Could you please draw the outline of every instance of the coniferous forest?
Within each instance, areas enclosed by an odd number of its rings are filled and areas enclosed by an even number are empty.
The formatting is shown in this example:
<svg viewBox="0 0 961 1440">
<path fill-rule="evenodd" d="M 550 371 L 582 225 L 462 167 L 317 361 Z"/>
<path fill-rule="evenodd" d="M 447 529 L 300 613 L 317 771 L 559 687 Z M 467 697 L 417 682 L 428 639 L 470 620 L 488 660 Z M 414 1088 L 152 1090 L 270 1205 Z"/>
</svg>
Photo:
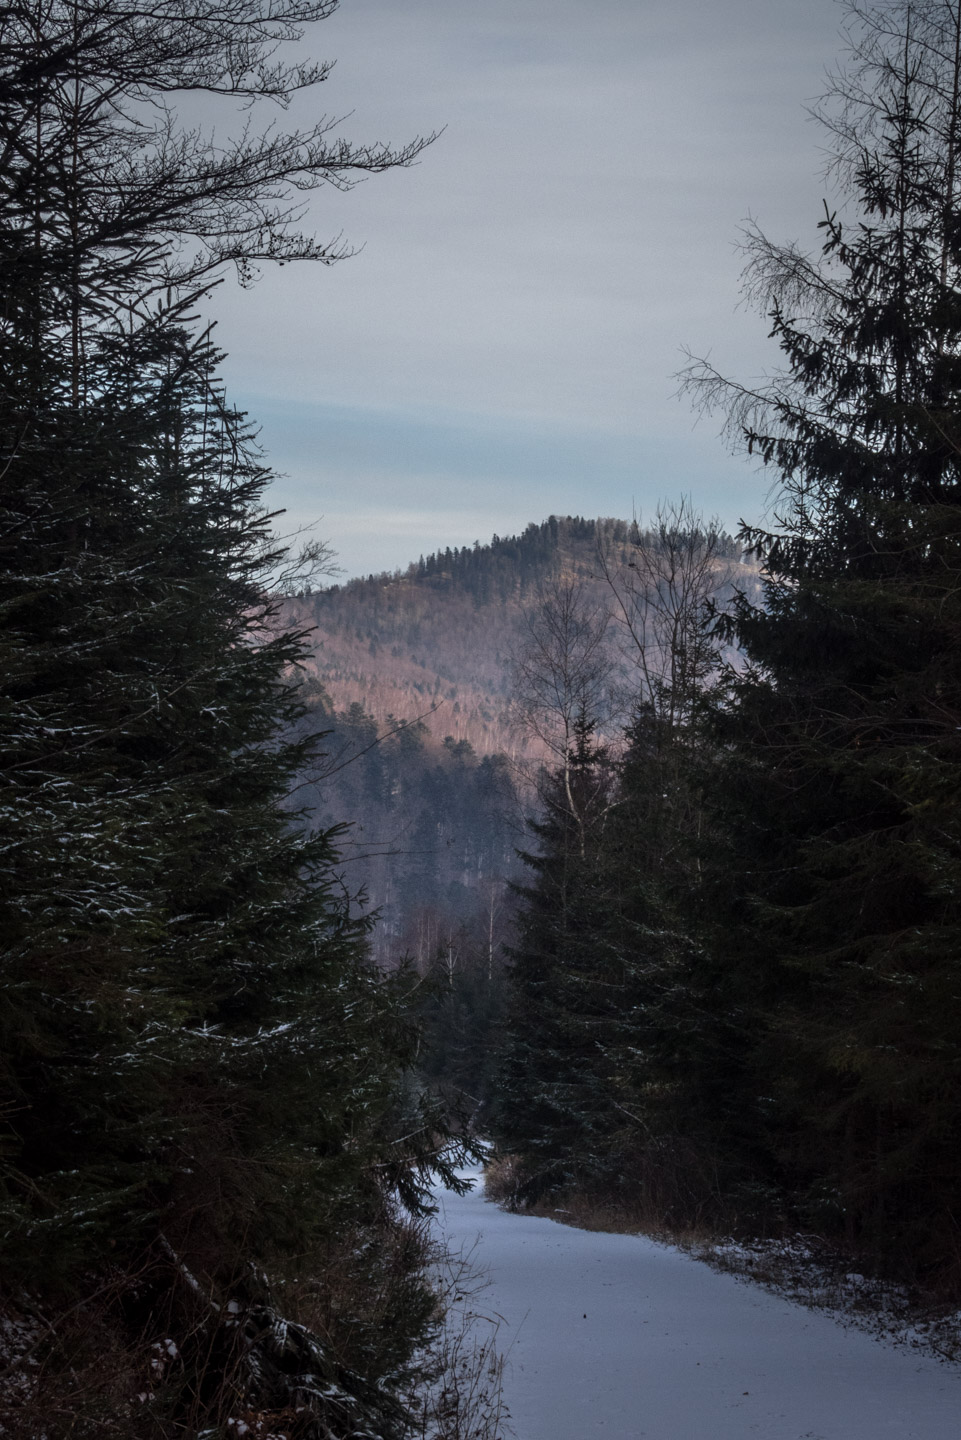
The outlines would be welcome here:
<svg viewBox="0 0 961 1440">
<path fill-rule="evenodd" d="M 48 0 L 5 11 L 0 32 L 0 637 L 3 741 L 0 891 L 0 1434 L 23 1438 L 288 1436 L 288 1440 L 462 1440 L 425 1417 L 441 1310 L 426 1217 L 432 1188 L 492 1143 L 499 1196 L 518 1209 L 584 1196 L 658 1231 L 815 1236 L 865 1267 L 955 1301 L 961 1296 L 961 582 L 961 0 L 900 0 L 850 12 L 853 58 L 821 105 L 834 191 L 808 250 L 749 231 L 745 291 L 769 326 L 780 366 L 764 384 L 743 385 L 694 360 L 683 379 L 695 405 L 724 418 L 729 441 L 762 463 L 775 498 L 769 521 L 732 535 L 679 498 L 644 523 L 552 519 L 515 538 L 423 558 L 406 573 L 322 588 L 323 547 L 291 553 L 272 537 L 268 465 L 246 417 L 228 404 L 204 305 L 229 269 L 246 283 L 263 264 L 345 258 L 298 231 L 297 194 L 410 165 L 426 145 L 355 147 L 328 130 L 249 126 L 229 142 L 179 122 L 174 100 L 286 103 L 328 70 L 281 57 L 335 0 L 140 5 L 136 0 Z"/>
</svg>

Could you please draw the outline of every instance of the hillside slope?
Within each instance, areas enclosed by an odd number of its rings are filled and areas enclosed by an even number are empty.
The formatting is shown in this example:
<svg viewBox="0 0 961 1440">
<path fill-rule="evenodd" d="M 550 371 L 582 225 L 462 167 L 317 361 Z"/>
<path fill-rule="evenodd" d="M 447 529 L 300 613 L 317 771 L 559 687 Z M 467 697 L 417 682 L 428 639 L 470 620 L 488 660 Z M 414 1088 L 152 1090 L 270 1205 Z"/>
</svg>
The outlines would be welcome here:
<svg viewBox="0 0 961 1440">
<path fill-rule="evenodd" d="M 521 536 L 493 539 L 489 545 L 437 553 L 409 566 L 406 571 L 357 579 L 288 601 L 288 617 L 297 625 L 312 629 L 309 676 L 326 695 L 329 711 L 347 713 L 355 703 L 378 722 L 423 720 L 432 736 L 466 740 L 480 756 L 501 752 L 514 758 L 537 750 L 511 724 L 511 660 L 529 635 L 526 617 L 546 582 L 576 575 L 604 606 L 612 602 L 598 561 L 599 546 L 621 566 L 628 563 L 638 530 L 622 520 L 552 517 L 541 524 L 530 524 Z M 737 571 L 736 583 L 752 589 L 756 584 L 756 567 L 742 559 L 736 543 L 725 535 L 722 548 L 726 571 Z"/>
</svg>

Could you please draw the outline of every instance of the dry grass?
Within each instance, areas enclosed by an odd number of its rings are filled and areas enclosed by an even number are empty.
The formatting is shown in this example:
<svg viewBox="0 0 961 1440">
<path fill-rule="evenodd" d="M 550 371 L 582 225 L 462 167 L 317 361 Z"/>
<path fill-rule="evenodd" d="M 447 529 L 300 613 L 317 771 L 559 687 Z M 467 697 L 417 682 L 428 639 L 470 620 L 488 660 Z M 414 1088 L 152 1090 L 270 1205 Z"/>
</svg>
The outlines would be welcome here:
<svg viewBox="0 0 961 1440">
<path fill-rule="evenodd" d="M 435 1255 L 435 1276 L 445 1319 L 434 1343 L 425 1356 L 431 1380 L 410 1398 L 411 1410 L 417 1415 L 417 1427 L 412 1434 L 419 1440 L 508 1440 L 512 1433 L 503 1394 L 504 1357 L 497 1342 L 500 1319 L 483 1301 L 490 1282 L 477 1265 L 473 1254 L 453 1254 L 440 1247 Z"/>
<path fill-rule="evenodd" d="M 123 1286 L 119 1277 L 112 1277 L 81 1304 L 41 1306 L 26 1295 L 6 1300 L 0 1309 L 0 1435 L 6 1440 L 95 1440 L 125 1440 L 144 1433 L 138 1423 L 138 1413 L 159 1376 L 159 1351 L 144 1343 L 132 1343 L 117 1325 L 114 1310 Z"/>
<path fill-rule="evenodd" d="M 373 1276 L 360 1244 L 342 1243 L 325 1257 L 315 1257 L 312 1278 L 278 1284 L 273 1299 L 262 1276 L 256 1300 L 226 1303 L 212 1283 L 201 1284 L 172 1254 L 136 1275 L 118 1273 L 90 1281 L 87 1299 L 60 1305 L 24 1295 L 0 1301 L 0 1437 L 5 1440 L 190 1440 L 201 1435 L 267 1440 L 309 1440 L 368 1431 L 364 1407 L 377 1396 L 393 1413 L 391 1424 L 414 1440 L 508 1440 L 501 1386 L 503 1363 L 497 1347 L 497 1320 L 482 1307 L 483 1282 L 467 1259 L 446 1255 L 421 1223 L 401 1222 L 382 1239 Z M 411 1360 L 408 1337 L 433 1328 L 434 1340 Z"/>
<path fill-rule="evenodd" d="M 513 1202 L 522 1179 L 522 1173 L 518 1156 L 511 1154 L 494 1154 L 489 1159 L 484 1170 L 484 1191 L 487 1198 L 496 1203 L 510 1206 Z"/>
<path fill-rule="evenodd" d="M 707 1218 L 707 1207 L 694 1198 L 690 1161 L 663 1146 L 651 1164 L 638 1163 L 636 1183 L 625 1184 L 618 1196 L 587 1190 L 550 1188 L 541 1184 L 518 1155 L 496 1154 L 485 1169 L 485 1193 L 489 1199 L 508 1208 L 556 1220 L 584 1230 L 611 1233 L 637 1234 L 692 1248 L 718 1234 Z"/>
</svg>

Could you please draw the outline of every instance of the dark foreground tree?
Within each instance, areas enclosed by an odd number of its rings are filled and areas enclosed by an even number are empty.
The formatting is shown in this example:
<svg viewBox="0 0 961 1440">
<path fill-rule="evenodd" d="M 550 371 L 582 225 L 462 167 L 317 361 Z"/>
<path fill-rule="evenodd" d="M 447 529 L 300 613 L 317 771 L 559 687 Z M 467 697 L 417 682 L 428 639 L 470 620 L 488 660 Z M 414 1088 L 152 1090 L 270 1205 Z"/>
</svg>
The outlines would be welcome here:
<svg viewBox="0 0 961 1440">
<path fill-rule="evenodd" d="M 759 392 L 731 386 L 702 365 L 692 377 L 708 400 L 728 405 L 734 432 L 779 475 L 779 527 L 744 532 L 765 558 L 769 577 L 764 605 L 738 607 L 734 627 L 752 662 L 725 730 L 737 758 L 726 789 L 733 825 L 732 930 L 718 940 L 735 968 L 768 999 L 759 1084 L 774 1119 L 772 1146 L 790 1199 L 815 1226 L 956 1290 L 961 1283 L 957 1242 L 961 1144 L 961 993 L 958 982 L 961 864 L 958 793 L 961 782 L 961 587 L 961 223 L 957 166 L 961 123 L 961 8 L 954 0 L 850 7 L 854 58 L 823 110 L 834 132 L 844 207 L 826 214 L 819 258 L 752 236 L 748 287 L 768 311 L 786 363 L 784 372 Z"/>
<path fill-rule="evenodd" d="M 276 67 L 271 48 L 333 7 L 142 8 L 121 4 L 53 3 L 3 17 L 0 209 L 0 515 L 3 768 L 0 804 L 0 1021 L 2 1274 L 10 1324 L 1 1423 L 7 1435 L 192 1435 L 240 1422 L 293 1436 L 402 1435 L 411 1350 L 427 1334 L 435 1308 L 412 1223 L 432 1164 L 447 1172 L 438 1119 L 399 1083 L 413 1046 L 397 986 L 376 976 L 335 878 L 335 832 L 313 833 L 283 806 L 312 742 L 286 740 L 300 714 L 295 682 L 300 638 L 279 629 L 271 590 L 280 564 L 262 498 L 269 477 L 241 418 L 225 406 L 211 346 L 183 320 L 225 260 L 331 256 L 290 231 L 289 191 L 410 159 L 415 151 L 354 151 L 319 128 L 307 136 L 255 135 L 221 151 L 178 127 L 163 98 L 178 90 L 280 100 L 324 73 Z"/>
</svg>

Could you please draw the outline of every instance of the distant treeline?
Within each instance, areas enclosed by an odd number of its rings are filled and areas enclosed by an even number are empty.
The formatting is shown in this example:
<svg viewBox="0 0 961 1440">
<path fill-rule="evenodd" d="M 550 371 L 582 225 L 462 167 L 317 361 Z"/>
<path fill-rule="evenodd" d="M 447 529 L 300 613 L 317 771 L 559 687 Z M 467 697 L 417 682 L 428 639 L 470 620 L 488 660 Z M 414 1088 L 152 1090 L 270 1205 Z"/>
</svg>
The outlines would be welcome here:
<svg viewBox="0 0 961 1440">
<path fill-rule="evenodd" d="M 422 557 L 404 571 L 378 573 L 326 589 L 330 595 L 348 588 L 389 583 L 404 579 L 452 584 L 472 595 L 479 604 L 488 604 L 496 598 L 504 601 L 518 597 L 563 567 L 565 562 L 589 567 L 599 547 L 622 552 L 631 544 L 657 544 L 656 532 L 627 521 L 609 518 L 587 519 L 579 517 L 553 515 L 543 522 L 529 524 L 521 534 L 504 538 L 495 534 L 487 545 L 476 540 L 472 546 L 450 547 Z M 733 535 L 722 531 L 717 553 L 719 558 L 740 560 L 744 547 Z"/>
<path fill-rule="evenodd" d="M 381 727 L 356 701 L 344 712 L 332 711 L 326 696 L 317 692 L 301 726 L 322 736 L 323 752 L 297 792 L 297 805 L 308 805 L 321 824 L 332 825 L 345 816 L 354 817 L 340 842 L 345 886 L 379 917 L 372 944 L 379 962 L 390 965 L 409 953 L 422 967 L 451 934 L 489 910 L 492 894 L 499 913 L 503 911 L 508 881 L 518 873 L 516 850 L 523 834 L 523 809 L 512 769 L 502 753 L 478 757 L 469 742 L 449 735 L 436 740 L 422 722 Z"/>
</svg>

